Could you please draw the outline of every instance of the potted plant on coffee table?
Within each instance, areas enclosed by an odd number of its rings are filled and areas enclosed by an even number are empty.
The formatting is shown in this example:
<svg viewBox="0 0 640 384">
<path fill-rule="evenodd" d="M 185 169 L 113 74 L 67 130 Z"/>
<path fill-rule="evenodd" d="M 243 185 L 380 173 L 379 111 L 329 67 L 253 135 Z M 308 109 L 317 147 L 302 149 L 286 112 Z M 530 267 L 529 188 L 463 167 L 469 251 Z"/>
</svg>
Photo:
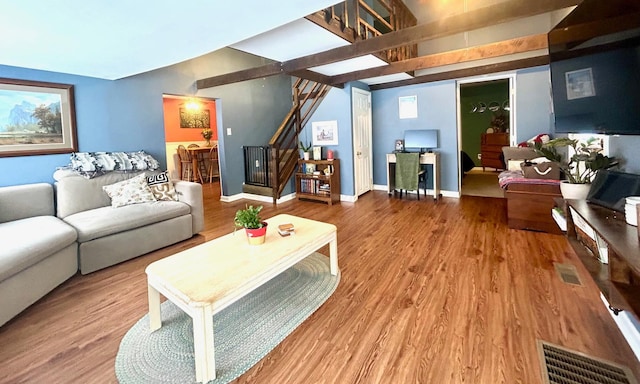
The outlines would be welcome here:
<svg viewBox="0 0 640 384">
<path fill-rule="evenodd" d="M 260 212 L 264 206 L 259 206 L 255 207 L 250 205 L 243 209 L 237 211 L 234 220 L 235 229 L 244 228 L 250 245 L 259 245 L 264 243 L 266 236 L 266 232 L 268 223 L 263 221 L 260 216 Z"/>
<path fill-rule="evenodd" d="M 580 199 L 585 199 L 588 193 L 592 179 L 599 170 L 608 169 L 619 164 L 615 157 L 606 156 L 601 153 L 602 147 L 599 143 L 599 139 L 593 137 L 585 141 L 567 138 L 558 138 L 551 140 L 544 144 L 536 142 L 534 148 L 536 152 L 551 161 L 557 162 L 566 179 L 560 186 L 563 198 Z M 564 155 L 558 152 L 559 148 L 571 148 L 572 156 Z"/>
</svg>

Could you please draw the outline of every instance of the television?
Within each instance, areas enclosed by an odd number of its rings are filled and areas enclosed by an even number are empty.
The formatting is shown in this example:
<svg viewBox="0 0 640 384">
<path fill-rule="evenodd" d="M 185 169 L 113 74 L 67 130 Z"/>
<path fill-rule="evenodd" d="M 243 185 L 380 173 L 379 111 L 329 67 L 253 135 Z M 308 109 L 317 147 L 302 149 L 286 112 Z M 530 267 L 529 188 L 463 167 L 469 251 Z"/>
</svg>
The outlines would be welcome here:
<svg viewBox="0 0 640 384">
<path fill-rule="evenodd" d="M 548 34 L 550 68 L 555 129 L 555 133 L 589 133 L 614 135 L 640 135 L 640 0 L 584 0 L 555 27 Z"/>
<path fill-rule="evenodd" d="M 420 152 L 422 153 L 438 148 L 438 130 L 406 130 L 404 133 L 404 150 L 408 152 Z"/>
</svg>

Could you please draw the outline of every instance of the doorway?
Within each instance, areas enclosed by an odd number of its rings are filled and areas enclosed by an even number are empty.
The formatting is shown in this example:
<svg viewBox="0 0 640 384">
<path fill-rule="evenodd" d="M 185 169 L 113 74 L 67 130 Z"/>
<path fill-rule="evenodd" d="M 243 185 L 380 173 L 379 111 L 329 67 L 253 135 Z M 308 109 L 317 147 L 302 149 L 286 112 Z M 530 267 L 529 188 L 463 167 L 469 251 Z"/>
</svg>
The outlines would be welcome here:
<svg viewBox="0 0 640 384">
<path fill-rule="evenodd" d="M 501 147 L 510 145 L 515 134 L 515 102 L 514 97 L 515 75 L 506 75 L 459 81 L 457 85 L 458 111 L 458 145 L 460 156 L 459 189 L 461 195 L 504 198 L 504 194 L 498 183 L 498 174 L 505 169 Z"/>
<path fill-rule="evenodd" d="M 354 153 L 354 190 L 356 198 L 361 195 L 373 189 L 372 160 L 372 123 L 371 92 L 353 87 L 352 90 L 353 139 Z"/>
<path fill-rule="evenodd" d="M 218 136 L 215 99 L 189 96 L 169 95 L 164 94 L 163 99 L 163 107 L 165 138 L 166 164 L 171 179 L 176 180 L 181 179 L 179 168 L 179 159 L 177 155 L 177 149 L 180 144 L 187 147 L 196 145 L 200 147 L 218 146 Z M 211 188 L 220 192 L 220 171 L 216 172 L 216 177 L 208 178 L 210 156 L 208 151 L 201 154 L 203 188 Z M 204 129 L 210 129 L 210 136 L 208 143 L 203 135 Z M 220 170 L 219 164 L 212 169 Z"/>
</svg>

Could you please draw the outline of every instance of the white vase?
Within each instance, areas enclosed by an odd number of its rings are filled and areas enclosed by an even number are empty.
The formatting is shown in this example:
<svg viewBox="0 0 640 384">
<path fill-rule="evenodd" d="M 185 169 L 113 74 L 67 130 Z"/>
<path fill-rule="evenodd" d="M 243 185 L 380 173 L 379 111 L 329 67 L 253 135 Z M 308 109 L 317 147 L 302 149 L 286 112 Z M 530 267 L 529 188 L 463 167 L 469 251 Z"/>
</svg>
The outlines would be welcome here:
<svg viewBox="0 0 640 384">
<path fill-rule="evenodd" d="M 576 199 L 585 200 L 590 190 L 591 184 L 572 184 L 565 180 L 563 180 L 560 184 L 561 193 L 564 199 Z"/>
</svg>

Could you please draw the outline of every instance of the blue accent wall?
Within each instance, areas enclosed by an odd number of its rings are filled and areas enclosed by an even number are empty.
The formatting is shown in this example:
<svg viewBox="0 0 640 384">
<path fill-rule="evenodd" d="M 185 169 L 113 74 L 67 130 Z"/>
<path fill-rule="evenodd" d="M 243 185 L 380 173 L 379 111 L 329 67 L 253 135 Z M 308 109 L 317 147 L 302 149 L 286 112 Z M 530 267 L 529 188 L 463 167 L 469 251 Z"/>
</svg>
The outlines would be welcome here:
<svg viewBox="0 0 640 384">
<path fill-rule="evenodd" d="M 307 143 L 312 141 L 312 123 L 320 121 L 331 121 L 336 120 L 338 127 L 338 146 L 323 146 L 323 158 L 326 158 L 326 152 L 328 148 L 334 151 L 334 157 L 340 160 L 341 170 L 341 194 L 351 196 L 355 195 L 354 178 L 353 168 L 354 162 L 352 123 L 352 87 L 369 90 L 366 84 L 358 82 L 354 82 L 345 85 L 344 89 L 336 88 L 332 88 L 312 116 L 308 123 L 303 129 L 300 135 L 300 140 Z"/>
<path fill-rule="evenodd" d="M 153 155 L 166 169 L 162 94 L 185 95 L 196 95 L 195 80 L 267 63 L 266 59 L 229 49 L 223 49 L 186 62 L 115 81 L 6 66 L 0 66 L 0 77 L 70 84 L 74 85 L 76 118 L 79 151 L 129 151 L 144 150 Z M 290 79 L 287 75 L 227 85 L 200 91 L 198 95 L 220 97 L 218 136 L 221 142 L 221 170 L 223 181 L 223 194 L 230 195 L 242 192 L 244 173 L 241 145 L 265 145 L 291 107 Z M 0 158 L 0 186 L 40 182 L 53 182 L 52 175 L 56 168 L 69 164 L 69 154 Z M 231 127 L 234 135 L 228 136 L 222 134 L 223 127 Z"/>
<path fill-rule="evenodd" d="M 218 132 L 224 195 L 240 194 L 244 175 L 241 145 L 265 145 L 291 106 L 291 79 L 287 76 L 270 77 L 196 91 L 195 80 L 268 63 L 268 60 L 231 49 L 224 49 L 183 63 L 114 81 L 0 65 L 0 77 L 71 84 L 74 88 L 79 151 L 127 151 L 144 150 L 153 155 L 166 167 L 162 101 L 162 94 L 204 96 L 218 99 Z M 386 153 L 393 152 L 395 139 L 402 139 L 405 129 L 438 129 L 440 134 L 442 190 L 457 191 L 458 154 L 457 141 L 456 82 L 452 80 L 372 91 L 373 129 L 373 184 L 386 185 Z M 518 142 L 526 140 L 542 132 L 553 132 L 551 109 L 548 66 L 516 71 L 516 121 Z M 369 89 L 364 83 L 352 83 L 341 89 L 333 88 L 309 121 L 338 120 L 339 146 L 331 147 L 341 161 L 342 194 L 354 195 L 351 87 Z M 52 175 L 56 168 L 68 164 L 69 154 L 15 157 L 0 157 L 0 186 L 53 181 Z M 626 171 L 638 173 L 640 136 L 626 136 L 619 139 L 613 138 L 611 146 L 612 154 L 623 158 Z M 418 119 L 398 119 L 398 96 L 418 96 Z M 306 127 L 301 135 L 307 141 L 311 139 L 310 127 Z M 226 136 L 226 128 L 232 128 L 232 136 Z"/>
<path fill-rule="evenodd" d="M 374 184 L 381 185 L 386 185 L 386 154 L 395 151 L 395 140 L 403 139 L 404 131 L 412 129 L 435 129 L 439 131 L 439 146 L 437 150 L 440 154 L 441 190 L 457 191 L 458 187 L 457 172 L 458 163 L 456 108 L 456 81 L 443 81 L 395 88 L 372 91 L 373 127 L 373 156 Z M 410 119 L 400 119 L 398 98 L 402 96 L 417 96 L 418 117 Z M 429 177 L 428 183 L 432 186 L 432 171 L 428 171 Z"/>
<path fill-rule="evenodd" d="M 516 71 L 516 143 L 528 140 L 537 135 L 543 133 L 549 133 L 553 134 L 553 121 L 551 109 L 549 65 Z"/>
</svg>

